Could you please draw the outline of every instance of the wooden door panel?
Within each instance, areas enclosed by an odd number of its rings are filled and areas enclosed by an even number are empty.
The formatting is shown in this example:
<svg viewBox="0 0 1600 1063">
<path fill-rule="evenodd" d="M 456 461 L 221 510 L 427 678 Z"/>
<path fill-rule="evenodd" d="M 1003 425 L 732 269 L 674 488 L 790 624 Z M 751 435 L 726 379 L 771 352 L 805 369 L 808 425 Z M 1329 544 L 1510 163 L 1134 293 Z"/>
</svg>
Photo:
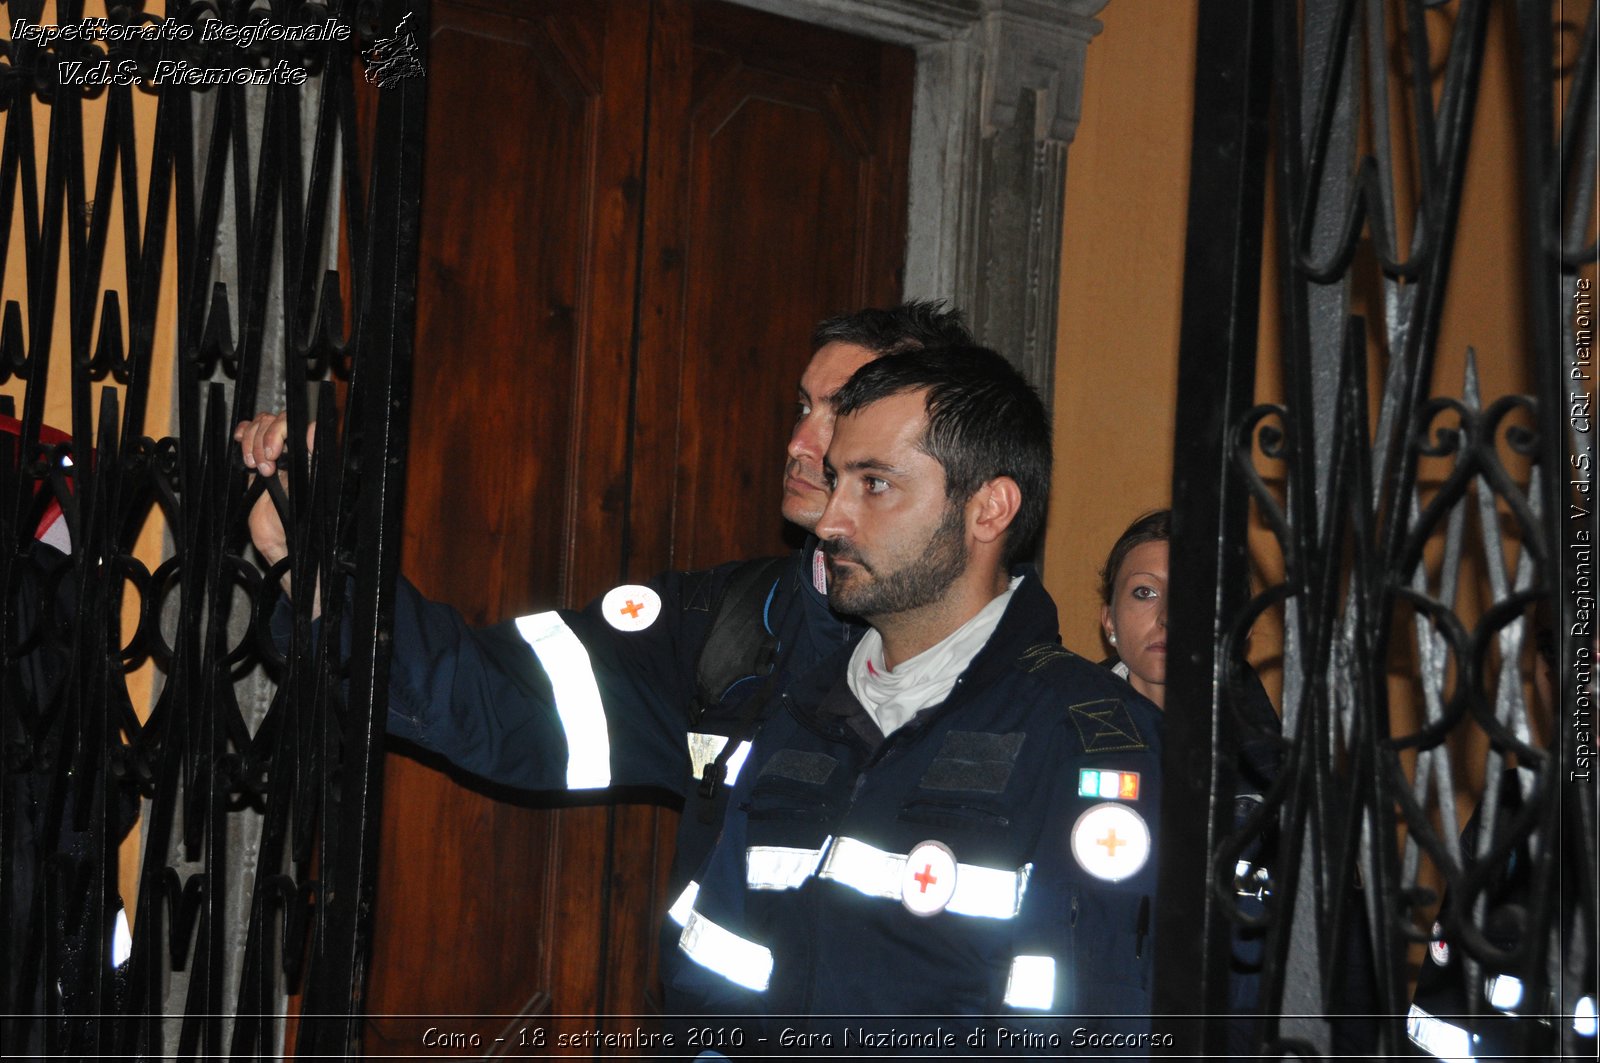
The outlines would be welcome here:
<svg viewBox="0 0 1600 1063">
<path fill-rule="evenodd" d="M 435 0 L 428 71 L 430 99 L 412 443 L 403 557 L 406 573 L 425 591 L 482 624 L 559 604 L 578 605 L 622 580 L 784 549 L 778 506 L 782 452 L 811 328 L 822 315 L 899 298 L 913 61 L 908 52 L 725 4 L 669 0 Z M 414 755 L 389 756 L 369 1012 L 418 1016 L 368 1021 L 368 1053 L 415 1052 L 420 1032 L 442 1015 L 518 1014 L 541 991 L 558 1015 L 647 1012 L 675 814 L 646 804 L 578 809 L 551 795 L 510 795 L 452 775 Z M 505 1022 L 452 1020 L 452 1029 L 494 1040 Z M 551 1019 L 551 1032 L 594 1030 L 593 1020 Z"/>
<path fill-rule="evenodd" d="M 565 250 L 584 246 L 595 115 L 592 98 L 577 91 L 578 81 L 539 23 L 442 4 L 432 39 L 430 88 L 452 96 L 476 91 L 482 68 L 496 70 L 496 121 L 430 121 L 419 289 L 426 294 L 419 307 L 412 453 L 404 543 L 408 572 L 426 595 L 456 605 L 473 623 L 486 624 L 548 600 L 560 586 L 568 456 L 576 429 L 577 403 L 556 398 L 575 395 L 581 367 L 576 309 L 583 294 L 582 260 Z M 520 460 L 495 461 L 496 440 Z M 451 556 L 473 558 L 472 564 L 450 564 Z"/>
<path fill-rule="evenodd" d="M 689 567 L 772 549 L 782 528 L 777 510 L 781 453 L 794 412 L 794 385 L 807 360 L 809 328 L 821 315 L 869 302 L 865 263 L 853 235 L 864 230 L 861 189 L 870 177 L 870 164 L 829 119 L 825 97 L 743 68 L 695 111 L 690 150 L 689 275 L 722 283 L 691 289 L 686 310 L 686 349 L 708 355 L 686 361 L 683 442 L 680 456 L 677 551 Z M 743 504 L 725 504 L 730 487 Z"/>
<path fill-rule="evenodd" d="M 659 467 L 666 498 L 634 495 L 639 512 L 670 507 L 672 525 L 645 531 L 638 556 L 691 568 L 785 549 L 784 527 L 778 512 L 783 448 L 794 413 L 795 382 L 809 357 L 810 329 L 825 315 L 898 300 L 904 251 L 907 159 L 913 60 L 908 51 L 729 5 L 672 3 L 688 41 L 679 43 L 653 87 L 660 120 L 652 128 L 653 177 L 650 213 L 662 212 L 663 225 L 648 229 L 644 259 L 646 300 L 657 312 L 645 322 L 648 349 L 682 354 L 676 366 L 642 365 L 640 393 L 678 408 L 676 438 L 660 438 L 647 423 L 638 453 Z"/>
<path fill-rule="evenodd" d="M 487 623 L 559 603 L 575 604 L 618 578 L 623 543 L 618 523 L 625 469 L 632 303 L 635 291 L 646 31 L 632 3 L 441 2 L 434 4 L 428 72 L 430 99 L 411 451 L 403 555 L 406 574 L 430 597 L 456 605 L 473 623 Z M 416 1052 L 421 1032 L 447 1015 L 517 1015 L 542 992 L 557 1012 L 593 1009 L 600 996 L 598 965 L 582 944 L 600 939 L 606 912 L 594 895 L 604 871 L 606 812 L 593 809 L 551 811 L 549 797 L 509 794 L 448 773 L 429 759 L 397 754 L 386 759 L 382 852 L 366 1047 L 371 1053 Z M 506 1019 L 453 1019 L 451 1030 L 494 1042 Z M 567 877 L 588 883 L 578 898 L 562 888 Z"/>
<path fill-rule="evenodd" d="M 635 579 L 669 568 L 691 568 L 787 550 L 779 507 L 784 443 L 794 415 L 795 384 L 809 357 L 809 333 L 824 315 L 899 301 L 904 256 L 913 57 L 911 52 L 727 4 L 661 0 L 654 5 L 650 135 L 641 281 L 628 570 Z M 677 817 L 670 811 L 633 806 L 616 810 L 617 867 L 653 852 L 656 895 L 644 909 L 621 901 L 639 882 L 618 878 L 607 960 L 611 1011 L 639 1012 L 655 979 L 655 942 Z"/>
</svg>

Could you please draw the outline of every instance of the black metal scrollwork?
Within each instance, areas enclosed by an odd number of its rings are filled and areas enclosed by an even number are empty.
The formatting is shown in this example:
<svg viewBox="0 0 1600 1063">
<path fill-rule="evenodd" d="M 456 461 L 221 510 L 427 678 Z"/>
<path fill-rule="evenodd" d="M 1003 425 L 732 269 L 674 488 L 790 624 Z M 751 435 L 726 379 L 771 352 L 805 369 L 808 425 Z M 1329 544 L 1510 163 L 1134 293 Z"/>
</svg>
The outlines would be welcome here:
<svg viewBox="0 0 1600 1063">
<path fill-rule="evenodd" d="M 284 1053 L 343 1054 L 357 1048 L 372 895 L 389 601 L 396 564 L 413 323 L 423 78 L 369 85 L 361 67 L 364 41 L 399 24 L 426 25 L 425 2 L 175 0 L 162 4 L 14 1 L 3 6 L 12 37 L 0 43 L 0 380 L 15 397 L 0 400 L 0 645 L 0 1052 L 63 1057 L 274 1058 Z M 248 476 L 229 437 L 235 421 L 281 404 L 297 439 L 318 424 L 315 455 L 296 447 L 284 462 L 287 487 Z M 248 544 L 247 514 L 266 493 L 289 529 L 289 557 L 265 567 Z M 280 601 L 281 578 L 321 589 L 323 619 L 313 623 L 311 594 Z M 377 94 L 371 138 L 357 138 L 357 94 Z M 137 875 L 119 874 L 119 850 L 130 833 L 139 840 Z M 300 995 L 298 1043 L 284 1046 L 287 995 Z M 324 382 L 312 403 L 305 384 L 332 371 L 350 383 L 342 397 Z M 170 435 L 166 423 L 164 377 L 173 378 Z M 48 414 L 52 387 L 67 397 L 62 413 Z"/>
<path fill-rule="evenodd" d="M 1593 629 L 1572 606 L 1584 581 L 1578 549 L 1593 521 L 1592 498 L 1568 471 L 1593 466 L 1593 436 L 1574 320 L 1595 265 L 1597 4 L 1315 0 L 1302 4 L 1201 4 L 1201 42 L 1221 68 L 1199 72 L 1176 468 L 1168 749 L 1204 741 L 1216 750 L 1208 803 L 1169 781 L 1162 886 L 1171 923 L 1158 925 L 1158 1010 L 1221 1016 L 1232 973 L 1224 921 L 1266 928 L 1259 1022 L 1249 1028 L 1252 1046 L 1275 1056 L 1342 1051 L 1397 1056 L 1420 1044 L 1437 1055 L 1594 1053 L 1596 832 L 1593 774 L 1576 770 L 1581 735 L 1564 715 L 1592 694 Z M 1532 391 L 1482 401 L 1475 353 L 1468 351 L 1465 376 L 1440 381 L 1437 353 L 1489 38 L 1497 32 L 1516 65 L 1510 104 L 1520 125 L 1523 259 L 1507 267 L 1529 305 L 1525 349 L 1504 353 L 1526 365 Z M 1223 812 L 1233 752 L 1253 734 L 1239 716 L 1242 646 L 1253 626 L 1282 615 L 1284 763 L 1251 815 L 1232 821 Z M 1255 313 L 1270 117 L 1282 400 L 1255 404 Z M 1277 832 L 1270 899 L 1259 916 L 1237 910 L 1233 862 Z M 1227 1021 L 1171 1022 L 1168 1028 L 1193 1048 L 1229 1048 Z M 1275 553 L 1257 568 L 1283 574 L 1254 595 L 1244 588 L 1252 521 Z M 1432 967 L 1449 967 L 1455 996 L 1446 1015 L 1422 1009 Z M 1535 693 L 1535 627 L 1551 636 L 1552 693 Z M 1199 945 L 1172 941 L 1178 926 L 1201 916 Z M 1199 867 L 1207 872 L 1209 898 L 1187 902 Z M 1234 253 L 1222 269 L 1203 249 L 1227 245 Z M 1577 46 L 1553 62 L 1552 41 Z M 1464 831 L 1457 803 L 1476 808 Z"/>
</svg>

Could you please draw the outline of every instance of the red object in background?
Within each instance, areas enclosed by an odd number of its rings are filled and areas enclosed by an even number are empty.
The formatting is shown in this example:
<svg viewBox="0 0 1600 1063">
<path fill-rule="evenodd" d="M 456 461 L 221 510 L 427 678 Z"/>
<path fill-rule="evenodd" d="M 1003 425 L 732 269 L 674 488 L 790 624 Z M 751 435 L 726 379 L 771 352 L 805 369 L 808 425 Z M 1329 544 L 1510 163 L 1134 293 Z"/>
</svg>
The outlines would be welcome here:
<svg viewBox="0 0 1600 1063">
<path fill-rule="evenodd" d="M 42 513 L 34 534 L 36 540 L 50 544 L 65 553 L 70 551 L 70 540 L 67 534 L 60 503 L 53 498 Z M 39 440 L 41 444 L 52 445 L 72 442 L 70 434 L 46 425 L 40 425 Z M 16 418 L 0 414 L 0 432 L 20 438 L 22 429 L 21 422 Z M 40 488 L 36 482 L 35 493 Z"/>
</svg>

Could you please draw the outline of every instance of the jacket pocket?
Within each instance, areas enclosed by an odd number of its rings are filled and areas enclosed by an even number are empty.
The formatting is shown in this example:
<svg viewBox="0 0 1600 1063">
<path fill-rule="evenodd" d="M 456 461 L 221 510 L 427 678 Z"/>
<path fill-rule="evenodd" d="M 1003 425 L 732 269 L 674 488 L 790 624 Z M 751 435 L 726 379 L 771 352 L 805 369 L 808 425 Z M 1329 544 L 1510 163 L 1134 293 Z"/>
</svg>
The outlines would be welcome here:
<svg viewBox="0 0 1600 1063">
<path fill-rule="evenodd" d="M 982 801 L 924 797 L 914 797 L 899 809 L 898 819 L 903 822 L 944 829 L 973 830 L 1001 830 L 1010 827 L 1008 810 Z"/>
<path fill-rule="evenodd" d="M 823 788 L 781 779 L 764 777 L 740 807 L 753 823 L 781 821 L 796 822 L 820 822 L 833 816 L 838 808 L 838 802 Z"/>
</svg>

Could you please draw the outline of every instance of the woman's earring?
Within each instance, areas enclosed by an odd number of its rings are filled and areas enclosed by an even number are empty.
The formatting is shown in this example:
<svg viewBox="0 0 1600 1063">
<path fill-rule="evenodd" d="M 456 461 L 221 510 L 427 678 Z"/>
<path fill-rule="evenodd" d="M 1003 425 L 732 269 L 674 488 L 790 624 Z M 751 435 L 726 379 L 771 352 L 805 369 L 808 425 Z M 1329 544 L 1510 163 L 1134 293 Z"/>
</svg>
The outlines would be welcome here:
<svg viewBox="0 0 1600 1063">
<path fill-rule="evenodd" d="M 1117 638 L 1116 633 L 1113 631 L 1108 634 L 1108 639 L 1111 645 L 1117 645 Z"/>
</svg>

